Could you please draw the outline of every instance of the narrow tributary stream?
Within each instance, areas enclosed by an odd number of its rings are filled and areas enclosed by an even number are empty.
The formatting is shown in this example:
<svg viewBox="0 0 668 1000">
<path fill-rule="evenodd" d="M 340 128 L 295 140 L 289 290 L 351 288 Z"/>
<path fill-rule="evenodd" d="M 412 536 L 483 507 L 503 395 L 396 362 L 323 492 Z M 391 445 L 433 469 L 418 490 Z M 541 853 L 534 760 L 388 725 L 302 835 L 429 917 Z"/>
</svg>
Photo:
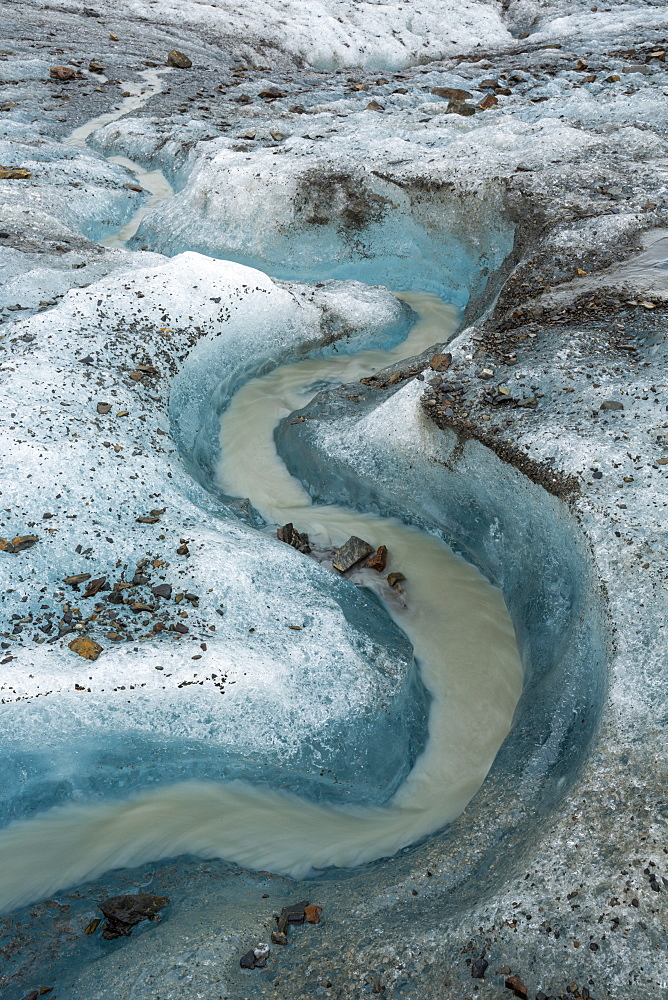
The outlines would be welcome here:
<svg viewBox="0 0 668 1000">
<path fill-rule="evenodd" d="M 408 293 L 402 296 L 420 316 L 405 341 L 391 351 L 368 351 L 287 365 L 241 386 L 221 421 L 219 481 L 224 492 L 248 498 L 270 523 L 292 522 L 321 546 L 340 545 L 352 534 L 389 549 L 388 570 L 400 570 L 407 578 L 400 601 L 374 571 L 366 571 L 365 584 L 374 580 L 388 610 L 411 640 L 424 683 L 431 695 L 426 747 L 396 794 L 383 806 L 332 805 L 313 802 L 288 792 L 237 781 L 225 783 L 187 781 L 136 794 L 125 801 L 71 804 L 17 823 L 0 833 L 0 908 L 6 909 L 96 876 L 113 867 L 130 866 L 181 854 L 218 857 L 250 867 L 303 878 L 329 866 L 352 866 L 387 856 L 443 827 L 458 816 L 482 782 L 509 728 L 522 685 L 522 671 L 512 624 L 499 590 L 435 536 L 393 520 L 333 505 L 313 505 L 303 485 L 291 476 L 275 449 L 274 430 L 279 420 L 311 399 L 314 384 L 351 382 L 448 339 L 455 327 L 455 311 L 430 294 Z M 69 141 L 80 146 L 94 129 L 126 112 L 116 111 L 76 130 Z M 137 215 L 108 245 L 121 246 L 139 227 Z"/>
</svg>

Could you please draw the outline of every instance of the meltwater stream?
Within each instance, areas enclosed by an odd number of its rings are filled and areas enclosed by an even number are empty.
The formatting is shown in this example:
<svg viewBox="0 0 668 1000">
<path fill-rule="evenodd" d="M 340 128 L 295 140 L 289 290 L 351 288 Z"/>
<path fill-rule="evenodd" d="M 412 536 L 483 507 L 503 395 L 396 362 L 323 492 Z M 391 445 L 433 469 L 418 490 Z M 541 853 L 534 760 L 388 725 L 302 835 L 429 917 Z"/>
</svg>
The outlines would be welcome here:
<svg viewBox="0 0 668 1000">
<path fill-rule="evenodd" d="M 315 384 L 349 382 L 445 341 L 454 330 L 455 312 L 432 295 L 412 293 L 403 296 L 420 316 L 406 340 L 392 351 L 369 351 L 282 366 L 263 378 L 251 380 L 237 392 L 222 420 L 219 480 L 224 493 L 247 496 L 267 520 L 278 525 L 291 520 L 322 545 L 341 544 L 351 533 L 390 550 L 390 569 L 400 569 L 407 577 L 402 601 L 378 580 L 377 588 L 389 611 L 410 638 L 431 701 L 427 746 L 394 796 L 383 807 L 319 804 L 289 792 L 236 781 L 225 783 L 189 781 L 141 792 L 121 801 L 70 804 L 13 824 L 0 833 L 0 910 L 4 911 L 98 876 L 108 870 L 185 854 L 220 858 L 246 866 L 301 878 L 331 866 L 350 867 L 388 856 L 438 830 L 458 816 L 482 782 L 509 728 L 522 685 L 522 671 L 513 628 L 499 590 L 434 536 L 396 521 L 335 506 L 315 506 L 276 453 L 273 432 L 279 420 L 311 399 Z M 130 104 L 81 127 L 69 138 L 72 144 L 83 145 L 92 130 L 124 114 L 156 92 L 161 83 L 147 74 L 149 92 L 137 87 Z M 146 205 L 107 245 L 121 246 L 136 230 Z M 169 196 L 156 173 L 156 199 Z M 140 167 L 117 158 L 137 173 Z"/>
</svg>

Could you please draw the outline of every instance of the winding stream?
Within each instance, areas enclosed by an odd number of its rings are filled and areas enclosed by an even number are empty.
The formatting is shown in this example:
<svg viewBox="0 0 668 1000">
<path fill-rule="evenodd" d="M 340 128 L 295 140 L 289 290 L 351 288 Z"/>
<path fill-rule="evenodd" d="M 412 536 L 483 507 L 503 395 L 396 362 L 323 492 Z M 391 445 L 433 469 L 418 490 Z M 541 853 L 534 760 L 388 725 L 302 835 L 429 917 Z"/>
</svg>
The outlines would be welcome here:
<svg viewBox="0 0 668 1000">
<path fill-rule="evenodd" d="M 14 824 L 0 834 L 0 908 L 7 909 L 94 877 L 113 867 L 132 866 L 184 853 L 221 858 L 242 865 L 302 878 L 330 866 L 353 866 L 386 856 L 438 830 L 456 818 L 479 787 L 509 729 L 522 684 L 522 671 L 513 628 L 500 592 L 435 536 L 400 522 L 333 505 L 316 506 L 276 453 L 273 432 L 280 419 L 309 402 L 316 383 L 340 384 L 358 379 L 447 340 L 455 328 L 456 310 L 424 292 L 401 295 L 420 316 L 405 341 L 390 351 L 367 351 L 286 365 L 241 386 L 221 421 L 219 483 L 225 493 L 245 497 L 274 525 L 290 521 L 320 546 L 340 545 L 352 534 L 389 549 L 388 570 L 399 570 L 407 576 L 402 601 L 373 570 L 362 571 L 363 583 L 375 585 L 388 610 L 411 640 L 424 683 L 431 695 L 428 742 L 409 775 L 389 802 L 380 807 L 321 804 L 290 793 L 244 783 L 185 782 L 139 793 L 121 802 L 71 804 Z M 125 107 L 79 127 L 67 141 L 82 146 L 92 131 L 138 106 L 161 88 L 158 75 L 147 71 L 148 91 L 136 86 Z M 143 216 L 156 201 L 149 200 L 106 246 L 122 246 L 136 231 Z M 154 180 L 153 199 L 169 197 L 156 172 L 143 172 L 140 179 L 147 189 Z M 111 158 L 140 176 L 141 168 L 122 157 Z"/>
</svg>

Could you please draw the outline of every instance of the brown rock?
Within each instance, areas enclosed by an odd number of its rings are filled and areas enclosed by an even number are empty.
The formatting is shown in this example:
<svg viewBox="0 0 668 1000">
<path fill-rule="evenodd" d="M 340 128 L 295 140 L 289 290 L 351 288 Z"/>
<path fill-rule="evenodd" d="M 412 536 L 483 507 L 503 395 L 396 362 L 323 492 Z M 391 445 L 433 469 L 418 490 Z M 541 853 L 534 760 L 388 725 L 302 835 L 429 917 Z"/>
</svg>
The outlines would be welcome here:
<svg viewBox="0 0 668 1000">
<path fill-rule="evenodd" d="M 446 109 L 446 113 L 457 114 L 464 116 L 471 116 L 475 114 L 475 107 L 462 101 L 450 101 Z"/>
<path fill-rule="evenodd" d="M 505 978 L 505 985 L 506 989 L 510 990 L 521 1000 L 527 1000 L 527 988 L 517 974 Z"/>
<path fill-rule="evenodd" d="M 372 554 L 375 549 L 365 541 L 356 536 L 351 536 L 338 550 L 333 560 L 333 567 L 341 572 L 345 572 L 357 564 L 363 559 Z"/>
<path fill-rule="evenodd" d="M 95 641 L 86 636 L 79 636 L 67 645 L 72 650 L 83 658 L 92 661 L 96 661 L 103 649 L 103 647 Z"/>
<path fill-rule="evenodd" d="M 304 912 L 307 923 L 316 924 L 320 922 L 322 911 L 322 907 L 315 905 L 310 905 L 305 907 Z"/>
<path fill-rule="evenodd" d="M 375 570 L 380 573 L 381 573 L 385 570 L 387 561 L 387 546 L 381 545 L 366 563 L 366 567 Z"/>
<path fill-rule="evenodd" d="M 444 354 L 437 354 L 432 357 L 430 364 L 432 370 L 440 372 L 445 371 L 448 369 L 452 361 L 452 356 L 449 352 Z"/>
<path fill-rule="evenodd" d="M 174 49 L 168 53 L 166 63 L 169 66 L 182 69 L 192 68 L 192 62 L 188 56 L 178 50 Z"/>
<path fill-rule="evenodd" d="M 288 941 L 287 934 L 283 932 L 277 930 L 273 930 L 271 934 L 271 941 L 278 945 L 287 945 Z"/>
<path fill-rule="evenodd" d="M 105 68 L 101 62 L 97 60 L 90 60 L 88 68 L 89 72 L 96 73 L 103 73 Z"/>
<path fill-rule="evenodd" d="M 184 556 L 189 556 L 189 550 L 187 544 L 184 543 L 178 546 L 176 550 L 177 554 Z"/>
<path fill-rule="evenodd" d="M 387 581 L 390 586 L 394 588 L 397 584 L 406 580 L 405 575 L 400 572 L 391 572 L 387 577 Z"/>
<path fill-rule="evenodd" d="M 0 179 L 3 180 L 28 179 L 31 177 L 31 172 L 24 168 L 4 166 L 0 166 Z"/>
<path fill-rule="evenodd" d="M 91 920 L 87 926 L 84 931 L 85 934 L 90 935 L 94 933 L 97 929 L 101 921 L 100 917 L 95 919 Z"/>
<path fill-rule="evenodd" d="M 498 98 L 491 94 L 487 94 L 479 103 L 478 106 L 480 109 L 485 110 L 498 104 Z"/>
<path fill-rule="evenodd" d="M 62 81 L 66 81 L 75 77 L 75 69 L 69 66 L 58 65 L 50 67 L 50 76 L 55 79 Z"/>
<path fill-rule="evenodd" d="M 365 110 L 382 111 L 384 110 L 384 107 L 378 102 L 373 98 L 365 108 Z"/>
<path fill-rule="evenodd" d="M 287 95 L 285 93 L 274 87 L 266 88 L 266 89 L 259 93 L 259 97 L 265 99 L 276 99 L 285 97 Z"/>
<path fill-rule="evenodd" d="M 432 88 L 432 93 L 436 96 L 453 101 L 464 101 L 472 97 L 471 93 L 465 90 L 455 88 L 443 87 Z"/>
<path fill-rule="evenodd" d="M 89 583 L 83 596 L 85 599 L 96 595 L 102 588 L 106 582 L 106 575 L 93 580 Z"/>
<path fill-rule="evenodd" d="M 4 538 L 0 538 L 0 550 L 10 553 L 17 553 L 33 546 L 39 540 L 37 536 L 16 536 L 11 540 Z"/>
<path fill-rule="evenodd" d="M 104 415 L 109 413 L 111 409 L 111 404 L 104 402 L 97 402 L 97 413 Z"/>
<path fill-rule="evenodd" d="M 311 552 L 308 536 L 306 533 L 302 533 L 294 529 L 292 522 L 289 522 L 276 530 L 278 539 L 295 548 L 302 553 L 307 554 Z"/>
</svg>

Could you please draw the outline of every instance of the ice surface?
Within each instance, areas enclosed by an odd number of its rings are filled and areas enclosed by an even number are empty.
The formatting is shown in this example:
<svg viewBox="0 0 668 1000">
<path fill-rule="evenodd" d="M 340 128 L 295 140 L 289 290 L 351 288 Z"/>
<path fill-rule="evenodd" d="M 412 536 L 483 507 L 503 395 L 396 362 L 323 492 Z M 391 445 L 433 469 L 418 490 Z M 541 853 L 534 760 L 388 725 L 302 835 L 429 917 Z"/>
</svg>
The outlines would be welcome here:
<svg viewBox="0 0 668 1000">
<path fill-rule="evenodd" d="M 188 777 L 245 777 L 330 798 L 381 801 L 397 786 L 415 758 L 424 725 L 424 702 L 408 642 L 376 603 L 292 549 L 247 527 L 188 477 L 170 435 L 167 393 L 170 377 L 176 376 L 171 401 L 175 438 L 187 454 L 196 424 L 218 384 L 282 357 L 344 345 L 352 313 L 360 306 L 367 316 L 357 338 L 398 336 L 407 314 L 392 296 L 380 291 L 330 287 L 306 301 L 257 272 L 190 253 L 149 267 L 119 270 L 84 289 L 69 291 L 58 307 L 17 324 L 0 370 L 11 409 L 3 412 L 2 534 L 38 534 L 38 544 L 16 555 L 1 553 L 0 570 L 6 653 L 0 694 L 3 718 L 4 816 L 20 815 L 62 800 Z M 131 583 L 141 560 L 140 577 L 127 605 L 111 604 L 61 582 L 78 573 Z M 79 658 L 67 645 L 81 633 L 97 640 L 105 650 L 95 663 Z M 149 587 L 171 582 L 172 599 L 156 598 Z M 145 385 L 128 377 L 141 364 L 150 366 Z M 165 510 L 154 523 L 137 523 L 153 509 Z M 74 630 L 55 643 L 59 623 Z M 169 624 L 189 629 L 180 640 Z M 156 609 L 132 612 L 134 601 Z M 158 620 L 168 627 L 158 636 L 152 628 Z M 176 554 L 186 538 L 190 556 Z"/>
</svg>

